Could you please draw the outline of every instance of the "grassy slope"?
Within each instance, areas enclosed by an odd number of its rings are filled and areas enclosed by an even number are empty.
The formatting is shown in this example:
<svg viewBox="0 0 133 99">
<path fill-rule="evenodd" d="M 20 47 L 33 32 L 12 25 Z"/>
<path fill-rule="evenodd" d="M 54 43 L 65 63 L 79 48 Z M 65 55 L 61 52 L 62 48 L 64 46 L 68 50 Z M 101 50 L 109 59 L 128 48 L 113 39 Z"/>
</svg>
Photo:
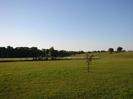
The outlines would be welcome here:
<svg viewBox="0 0 133 99">
<path fill-rule="evenodd" d="M 130 53 L 126 53 L 108 54 L 107 53 L 103 54 L 97 54 L 97 56 L 101 58 L 100 59 L 94 60 L 91 65 L 91 70 L 88 74 L 86 64 L 84 60 L 71 60 L 57 61 L 25 62 L 14 62 L 0 63 L 0 99 L 41 99 L 45 98 L 56 99 L 86 99 L 90 98 L 95 99 L 117 99 L 121 98 L 126 99 L 132 99 L 133 97 L 133 54 L 131 51 Z"/>
</svg>

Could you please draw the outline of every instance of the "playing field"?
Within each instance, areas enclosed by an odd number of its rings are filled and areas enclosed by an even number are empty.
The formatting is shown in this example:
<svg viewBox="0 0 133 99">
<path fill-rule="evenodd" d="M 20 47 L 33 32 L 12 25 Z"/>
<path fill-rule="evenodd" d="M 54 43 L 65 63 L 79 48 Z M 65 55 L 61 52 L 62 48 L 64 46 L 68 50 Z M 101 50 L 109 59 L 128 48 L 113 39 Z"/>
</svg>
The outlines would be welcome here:
<svg viewBox="0 0 133 99">
<path fill-rule="evenodd" d="M 69 60 L 41 61 L 19 62 L 1 62 L 0 65 L 0 99 L 133 99 L 133 52 L 123 52 L 125 53 L 107 54 L 109 53 L 96 54 L 96 57 L 100 57 L 97 59 L 93 60 L 90 66 L 90 71 L 88 74 L 87 68 L 87 64 L 85 60 Z"/>
</svg>

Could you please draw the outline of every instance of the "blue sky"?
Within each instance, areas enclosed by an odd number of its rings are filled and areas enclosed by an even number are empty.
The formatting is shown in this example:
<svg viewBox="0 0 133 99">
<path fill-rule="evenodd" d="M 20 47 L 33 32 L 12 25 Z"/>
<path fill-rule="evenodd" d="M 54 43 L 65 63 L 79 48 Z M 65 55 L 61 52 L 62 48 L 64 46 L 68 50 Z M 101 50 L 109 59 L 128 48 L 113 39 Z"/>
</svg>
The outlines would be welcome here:
<svg viewBox="0 0 133 99">
<path fill-rule="evenodd" d="M 133 49 L 133 0 L 0 0 L 0 46 L 6 46 L 10 45 L 15 47 L 18 46 L 30 46 L 28 47 L 36 46 L 40 48 L 48 48 L 52 46 L 56 49 L 75 50 L 106 50 L 110 47 L 117 48 L 119 45 L 128 50 Z"/>
</svg>

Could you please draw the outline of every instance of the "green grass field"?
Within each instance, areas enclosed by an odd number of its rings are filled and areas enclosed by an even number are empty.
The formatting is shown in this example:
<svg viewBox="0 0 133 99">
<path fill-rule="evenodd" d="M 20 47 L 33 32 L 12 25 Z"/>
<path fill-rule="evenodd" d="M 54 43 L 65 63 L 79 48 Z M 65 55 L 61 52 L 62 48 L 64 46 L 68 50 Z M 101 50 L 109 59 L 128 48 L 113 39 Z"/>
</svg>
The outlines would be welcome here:
<svg viewBox="0 0 133 99">
<path fill-rule="evenodd" d="M 133 52 L 124 52 L 126 53 L 107 54 L 109 53 L 96 54 L 94 55 L 100 58 L 98 59 L 93 60 L 90 66 L 90 71 L 88 74 L 87 69 L 87 65 L 85 60 L 70 60 L 42 61 L 20 62 L 1 62 L 0 65 L 0 99 L 133 99 Z"/>
</svg>

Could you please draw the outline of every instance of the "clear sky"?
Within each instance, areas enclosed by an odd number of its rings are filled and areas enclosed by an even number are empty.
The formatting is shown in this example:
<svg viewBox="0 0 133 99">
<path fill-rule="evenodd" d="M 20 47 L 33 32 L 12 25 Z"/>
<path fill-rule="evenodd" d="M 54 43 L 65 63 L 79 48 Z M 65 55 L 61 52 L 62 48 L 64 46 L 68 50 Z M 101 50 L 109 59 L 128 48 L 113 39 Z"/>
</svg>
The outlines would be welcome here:
<svg viewBox="0 0 133 99">
<path fill-rule="evenodd" d="M 116 48 L 121 45 L 124 49 L 133 50 L 133 0 L 0 0 L 0 46 L 5 46 L 10 45 L 15 47 L 18 46 L 30 46 L 28 47 L 36 46 L 40 48 L 48 48 L 52 46 L 56 49 L 75 50 L 106 50 L 110 47 Z"/>
</svg>

